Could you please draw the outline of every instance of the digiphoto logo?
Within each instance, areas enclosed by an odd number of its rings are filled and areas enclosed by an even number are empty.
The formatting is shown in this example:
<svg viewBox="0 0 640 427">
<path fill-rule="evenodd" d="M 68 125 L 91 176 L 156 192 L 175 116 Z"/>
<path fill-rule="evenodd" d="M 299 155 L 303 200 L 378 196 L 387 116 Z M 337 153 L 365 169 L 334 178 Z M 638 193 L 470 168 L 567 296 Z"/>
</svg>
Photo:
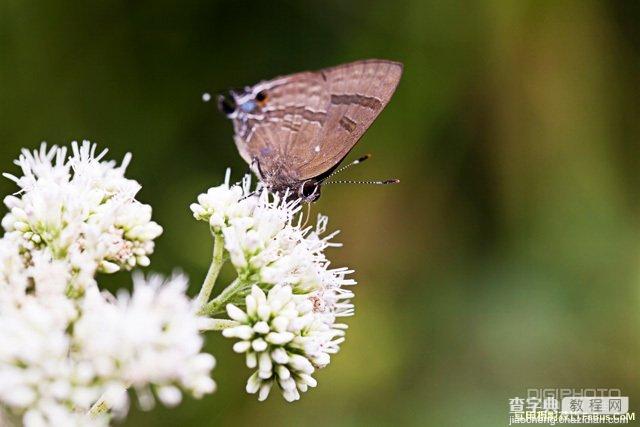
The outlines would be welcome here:
<svg viewBox="0 0 640 427">
<path fill-rule="evenodd" d="M 624 395 L 620 389 L 614 388 L 528 388 L 525 398 L 517 397 L 508 399 L 509 409 L 509 425 L 516 424 L 545 424 L 549 425 L 564 424 L 626 424 L 635 420 L 635 412 L 629 412 L 629 397 Z"/>
</svg>

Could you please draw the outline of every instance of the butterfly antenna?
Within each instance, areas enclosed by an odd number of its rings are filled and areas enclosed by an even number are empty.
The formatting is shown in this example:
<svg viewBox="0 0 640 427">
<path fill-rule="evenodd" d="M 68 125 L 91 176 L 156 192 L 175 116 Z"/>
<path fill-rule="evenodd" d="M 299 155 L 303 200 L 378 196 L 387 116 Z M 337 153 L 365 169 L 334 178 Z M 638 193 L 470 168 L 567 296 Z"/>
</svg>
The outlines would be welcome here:
<svg viewBox="0 0 640 427">
<path fill-rule="evenodd" d="M 227 87 L 219 88 L 216 90 L 206 91 L 202 92 L 202 98 L 203 102 L 208 102 L 217 98 L 218 96 L 233 93 L 237 95 L 243 92 L 241 88 L 225 86 Z"/>
<path fill-rule="evenodd" d="M 323 185 L 334 184 L 362 184 L 381 185 L 396 184 L 401 181 L 398 179 L 389 179 L 385 180 L 367 180 L 363 181 L 359 180 L 344 180 L 328 181 L 323 183 Z"/>
<path fill-rule="evenodd" d="M 209 92 L 211 91 L 206 91 L 201 94 L 201 98 L 204 103 L 207 103 L 213 100 L 217 101 L 222 94 L 223 96 L 224 90 L 216 90 L 216 91 Z"/>
<path fill-rule="evenodd" d="M 371 154 L 367 154 L 338 169 L 333 172 L 321 181 L 320 183 L 324 185 L 333 184 L 362 184 L 381 185 L 396 184 L 400 182 L 398 179 L 378 180 L 367 180 L 363 181 L 359 180 L 340 180 L 328 181 L 326 180 L 338 174 L 351 167 L 361 163 L 371 158 Z"/>
<path fill-rule="evenodd" d="M 325 180 L 350 168 L 367 160 L 371 158 L 371 154 L 367 154 L 353 161 L 346 165 L 339 168 L 326 177 Z"/>
</svg>

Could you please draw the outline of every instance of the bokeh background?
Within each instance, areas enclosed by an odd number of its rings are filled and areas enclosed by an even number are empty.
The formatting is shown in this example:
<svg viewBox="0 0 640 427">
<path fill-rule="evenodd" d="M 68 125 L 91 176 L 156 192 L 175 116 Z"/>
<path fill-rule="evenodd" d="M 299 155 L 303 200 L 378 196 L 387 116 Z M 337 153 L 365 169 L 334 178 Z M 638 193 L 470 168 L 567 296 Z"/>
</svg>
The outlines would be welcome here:
<svg viewBox="0 0 640 427">
<path fill-rule="evenodd" d="M 640 103 L 640 2 L 579 1 L 269 1 L 45 1 L 3 0 L 0 4 L 0 170 L 17 172 L 11 161 L 22 147 L 36 147 L 42 139 L 59 145 L 85 137 L 111 149 L 110 157 L 120 159 L 128 150 L 135 156 L 128 175 L 142 182 L 141 200 L 154 206 L 154 218 L 165 227 L 150 268 L 167 273 L 179 266 L 191 276 L 194 294 L 208 267 L 211 242 L 205 226 L 192 220 L 188 206 L 198 193 L 220 182 L 228 165 L 239 178 L 246 169 L 235 148 L 230 124 L 200 94 L 250 84 L 276 75 L 371 57 L 395 59 L 405 63 L 405 73 L 394 99 L 351 154 L 374 153 L 372 160 L 346 174 L 353 178 L 400 177 L 402 185 L 386 187 L 338 186 L 327 188 L 314 210 L 328 214 L 345 247 L 330 251 L 334 263 L 356 269 L 357 314 L 349 320 L 348 340 L 328 368 L 318 373 L 319 387 L 291 405 L 275 394 L 264 404 L 243 392 L 248 371 L 225 339 L 211 333 L 206 345 L 217 356 L 218 393 L 201 400 L 189 400 L 174 410 L 159 408 L 149 414 L 134 409 L 124 426 L 306 425 L 310 426 L 445 425 L 492 426 L 507 424 L 508 398 L 525 395 L 529 387 L 617 387 L 631 397 L 631 408 L 640 410 Z M 101 279 L 107 287 L 130 286 L 127 273 Z M 10 181 L 1 180 L 0 194 L 14 192 Z"/>
</svg>

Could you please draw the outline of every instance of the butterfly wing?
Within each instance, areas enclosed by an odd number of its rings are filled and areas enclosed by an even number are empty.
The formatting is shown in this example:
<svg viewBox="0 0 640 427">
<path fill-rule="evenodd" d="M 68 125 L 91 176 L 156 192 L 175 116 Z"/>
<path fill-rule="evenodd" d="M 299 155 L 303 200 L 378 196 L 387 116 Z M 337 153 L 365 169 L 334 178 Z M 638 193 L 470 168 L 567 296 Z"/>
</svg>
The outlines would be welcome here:
<svg viewBox="0 0 640 427">
<path fill-rule="evenodd" d="M 389 102 L 399 82 L 402 72 L 402 65 L 396 62 L 380 60 L 365 60 L 320 71 L 326 76 L 328 99 L 325 107 L 326 119 L 316 139 L 309 140 L 299 137 L 289 147 L 287 158 L 303 158 L 307 160 L 291 166 L 300 180 L 304 180 L 322 175 L 331 170 L 341 162 L 358 141 Z"/>
<path fill-rule="evenodd" d="M 243 158 L 250 164 L 258 163 L 258 173 L 263 179 L 281 182 L 297 182 L 322 175 L 333 169 L 348 153 L 388 103 L 396 88 L 402 73 L 402 65 L 396 62 L 381 60 L 363 60 L 313 72 L 304 72 L 281 77 L 254 85 L 240 101 L 240 105 L 260 94 L 265 96 L 264 102 L 256 104 L 256 108 L 249 112 L 240 111 L 234 120 L 236 144 Z"/>
</svg>

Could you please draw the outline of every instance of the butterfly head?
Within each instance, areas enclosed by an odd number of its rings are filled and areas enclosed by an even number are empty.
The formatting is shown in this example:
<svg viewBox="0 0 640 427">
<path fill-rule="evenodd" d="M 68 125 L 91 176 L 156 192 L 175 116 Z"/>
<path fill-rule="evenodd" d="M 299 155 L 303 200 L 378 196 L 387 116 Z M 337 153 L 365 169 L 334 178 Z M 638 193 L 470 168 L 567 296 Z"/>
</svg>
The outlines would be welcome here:
<svg viewBox="0 0 640 427">
<path fill-rule="evenodd" d="M 255 90 L 249 87 L 242 91 L 237 91 L 231 90 L 224 94 L 218 96 L 218 109 L 229 118 L 233 119 L 240 115 L 240 116 L 258 113 L 265 105 L 268 96 L 264 90 Z"/>
<path fill-rule="evenodd" d="M 218 95 L 218 109 L 224 114 L 228 117 L 231 118 L 235 117 L 238 107 L 235 94 L 232 90 L 228 92 L 223 94 Z"/>
</svg>

